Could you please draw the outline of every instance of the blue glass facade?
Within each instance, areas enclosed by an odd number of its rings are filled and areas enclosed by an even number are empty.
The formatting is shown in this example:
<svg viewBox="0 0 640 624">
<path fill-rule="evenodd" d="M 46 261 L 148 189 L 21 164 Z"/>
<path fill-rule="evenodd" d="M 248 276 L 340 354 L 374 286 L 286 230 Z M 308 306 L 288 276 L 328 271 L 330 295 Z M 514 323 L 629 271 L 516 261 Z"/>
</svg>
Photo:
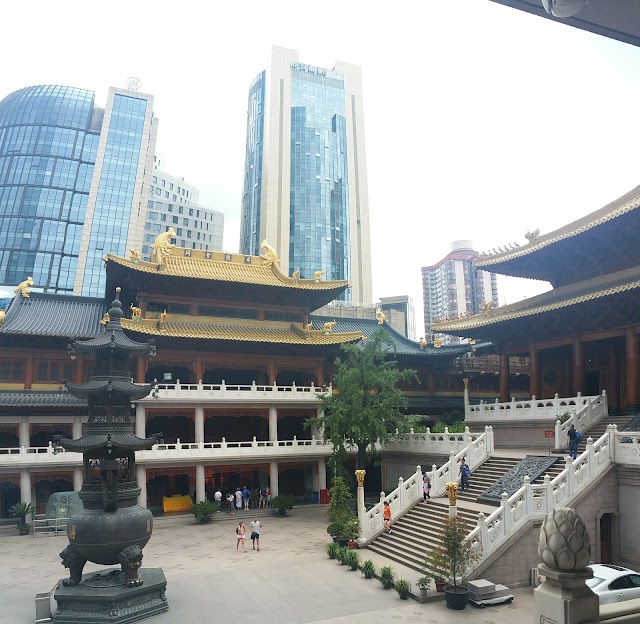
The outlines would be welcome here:
<svg viewBox="0 0 640 624">
<path fill-rule="evenodd" d="M 72 293 L 86 207 L 97 151 L 99 132 L 90 130 L 94 107 L 94 92 L 63 86 L 46 85 L 30 87 L 14 92 L 0 102 L 0 284 L 15 285 L 31 275 L 37 287 L 49 292 Z"/>
<path fill-rule="evenodd" d="M 290 270 L 300 270 L 301 277 L 312 278 L 315 271 L 324 270 L 326 280 L 350 280 L 350 258 L 348 172 L 344 80 L 337 72 L 310 72 L 296 64 L 291 69 L 291 134 L 290 225 L 289 264 Z M 351 295 L 347 291 L 342 297 L 347 301 Z"/>
<path fill-rule="evenodd" d="M 97 192 L 97 198 L 92 220 L 82 292 L 82 296 L 104 296 L 106 276 L 100 260 L 107 253 L 125 256 L 132 205 L 136 184 L 138 164 L 148 102 L 142 98 L 115 94 L 108 131 L 103 164 L 101 169 Z"/>
<path fill-rule="evenodd" d="M 243 254 L 259 255 L 260 235 L 260 208 L 262 192 L 262 171 L 263 149 L 265 92 L 266 72 L 262 72 L 253 81 L 249 93 L 247 120 L 247 131 L 244 185 L 242 203 L 241 238 L 240 247 Z"/>
</svg>

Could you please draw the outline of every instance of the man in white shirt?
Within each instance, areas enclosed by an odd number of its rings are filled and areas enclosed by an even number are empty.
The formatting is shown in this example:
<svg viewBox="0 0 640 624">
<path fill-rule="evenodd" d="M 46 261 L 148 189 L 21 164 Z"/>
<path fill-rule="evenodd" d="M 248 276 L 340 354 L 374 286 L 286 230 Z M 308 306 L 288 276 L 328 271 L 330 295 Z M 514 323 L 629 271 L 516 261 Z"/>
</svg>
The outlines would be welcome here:
<svg viewBox="0 0 640 624">
<path fill-rule="evenodd" d="M 221 507 L 222 494 L 220 490 L 220 488 L 217 488 L 214 494 L 214 502 L 218 504 L 219 506 L 219 511 Z"/>
<path fill-rule="evenodd" d="M 257 545 L 257 551 L 260 551 L 260 532 L 262 525 L 258 518 L 254 517 L 253 521 L 250 523 L 251 533 L 252 547 L 255 551 Z"/>
</svg>

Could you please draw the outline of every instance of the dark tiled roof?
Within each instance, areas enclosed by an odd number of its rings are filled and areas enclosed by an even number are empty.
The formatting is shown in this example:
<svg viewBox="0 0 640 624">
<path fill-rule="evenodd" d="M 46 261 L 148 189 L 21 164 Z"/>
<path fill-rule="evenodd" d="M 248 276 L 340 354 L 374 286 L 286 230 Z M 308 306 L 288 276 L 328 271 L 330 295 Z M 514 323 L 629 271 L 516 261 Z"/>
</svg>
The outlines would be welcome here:
<svg viewBox="0 0 640 624">
<path fill-rule="evenodd" d="M 87 402 L 76 398 L 67 392 L 52 392 L 23 390 L 25 391 L 0 391 L 0 408 L 5 407 L 83 407 L 87 406 Z"/>
<path fill-rule="evenodd" d="M 139 438 L 132 433 L 116 433 L 89 433 L 77 439 L 60 439 L 59 444 L 68 451 L 83 452 L 94 449 L 104 448 L 108 445 L 114 448 L 118 448 L 130 450 L 143 450 L 151 448 L 158 440 L 156 436 L 149 438 Z"/>
<path fill-rule="evenodd" d="M 407 338 L 398 332 L 386 322 L 381 325 L 374 319 L 340 319 L 336 317 L 335 332 L 361 332 L 367 337 L 371 337 L 380 327 L 389 334 L 397 355 L 402 355 L 428 356 L 449 359 L 455 358 L 471 351 L 472 346 L 468 344 L 452 345 L 445 345 L 437 349 L 431 344 L 421 351 L 419 343 Z M 315 329 L 322 329 L 324 322 L 334 320 L 332 318 L 313 315 L 309 318 L 313 323 Z M 475 344 L 476 350 L 488 347 L 490 343 Z"/>
<path fill-rule="evenodd" d="M 19 296 L 14 299 L 6 314 L 4 323 L 0 328 L 0 334 L 18 334 L 88 338 L 96 336 L 101 333 L 102 328 L 99 323 L 107 309 L 104 299 L 38 293 L 32 292 L 29 298 Z"/>
</svg>

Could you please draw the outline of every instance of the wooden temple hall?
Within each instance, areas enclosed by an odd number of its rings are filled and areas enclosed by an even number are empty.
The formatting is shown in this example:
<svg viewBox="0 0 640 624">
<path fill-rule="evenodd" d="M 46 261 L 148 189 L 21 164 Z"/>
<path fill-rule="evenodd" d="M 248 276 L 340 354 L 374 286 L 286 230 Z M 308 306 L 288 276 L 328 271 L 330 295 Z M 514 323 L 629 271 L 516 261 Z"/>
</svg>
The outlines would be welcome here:
<svg viewBox="0 0 640 624">
<path fill-rule="evenodd" d="M 166 245 L 154 263 L 141 261 L 134 251 L 129 259 L 108 255 L 104 258 L 107 281 L 105 297 L 98 299 L 32 292 L 26 280 L 0 316 L 0 517 L 5 517 L 11 503 L 31 500 L 41 514 L 51 492 L 80 488 L 82 456 L 68 452 L 54 453 L 53 436 L 81 437 L 88 406 L 63 390 L 62 378 L 78 383 L 88 380 L 94 362 L 67 348 L 71 338 L 86 339 L 99 335 L 107 321 L 106 315 L 117 288 L 127 317 L 121 321 L 126 334 L 135 341 L 154 339 L 158 355 L 129 361 L 135 382 L 156 382 L 152 394 L 132 405 L 137 435 L 145 437 L 162 432 L 162 443 L 137 454 L 138 480 L 142 487 L 141 503 L 156 508 L 166 507 L 168 496 L 181 495 L 203 500 L 219 487 L 226 491 L 241 487 L 269 486 L 273 496 L 279 492 L 312 501 L 327 487 L 327 462 L 332 448 L 319 437 L 317 427 L 304 424 L 317 416 L 322 405 L 317 392 L 330 392 L 335 359 L 344 343 L 357 343 L 381 328 L 388 333 L 400 366 L 417 369 L 420 383 L 406 389 L 410 413 L 429 415 L 457 409 L 463 417 L 463 379 L 468 371 L 484 371 L 472 385 L 476 398 L 495 399 L 499 385 L 499 359 L 481 355 L 492 347 L 481 343 L 446 346 L 412 342 L 392 329 L 381 314 L 377 321 L 316 317 L 311 312 L 339 297 L 349 284 L 283 275 L 273 254 L 250 256 L 179 249 Z M 519 371 L 511 382 L 525 397 L 528 384 L 527 361 L 515 360 L 511 365 Z M 372 466 L 367 480 L 371 487 L 380 489 L 380 468 Z"/>
<path fill-rule="evenodd" d="M 640 186 L 625 195 L 596 211 L 555 231 L 542 235 L 536 232 L 525 246 L 512 246 L 500 254 L 477 257 L 476 267 L 501 274 L 547 281 L 554 287 L 546 293 L 509 305 L 487 310 L 483 315 L 458 319 L 444 319 L 434 326 L 434 331 L 493 342 L 500 355 L 500 401 L 509 401 L 514 392 L 510 386 L 509 361 L 512 356 L 529 357 L 529 395 L 546 398 L 555 396 L 597 395 L 606 390 L 610 412 L 637 413 L 640 409 L 640 347 L 638 335 L 640 324 Z"/>
</svg>

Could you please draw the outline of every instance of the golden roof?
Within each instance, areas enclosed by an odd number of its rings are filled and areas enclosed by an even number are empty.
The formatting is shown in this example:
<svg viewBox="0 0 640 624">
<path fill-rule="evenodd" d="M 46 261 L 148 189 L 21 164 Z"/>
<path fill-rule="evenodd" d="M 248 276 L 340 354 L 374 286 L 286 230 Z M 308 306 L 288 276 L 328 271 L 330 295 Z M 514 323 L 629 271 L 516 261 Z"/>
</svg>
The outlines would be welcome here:
<svg viewBox="0 0 640 624">
<path fill-rule="evenodd" d="M 306 345 L 332 345 L 358 341 L 364 338 L 363 332 L 336 332 L 320 330 L 306 331 L 303 327 L 290 322 L 274 321 L 265 321 L 231 318 L 209 317 L 169 314 L 166 323 L 160 323 L 159 319 L 122 319 L 122 325 L 126 330 L 154 336 L 252 342 Z"/>
<path fill-rule="evenodd" d="M 294 279 L 284 274 L 275 263 L 269 263 L 261 256 L 256 256 L 176 248 L 172 251 L 175 255 L 166 256 L 166 265 L 134 259 L 130 260 L 109 254 L 104 258 L 105 262 L 112 262 L 136 271 L 151 274 L 227 282 L 272 286 L 311 291 L 341 290 L 350 286 L 347 281 L 326 281 L 319 279 Z"/>
<path fill-rule="evenodd" d="M 479 268 L 488 267 L 526 256 L 566 239 L 571 238 L 630 212 L 640 207 L 640 186 L 639 186 L 600 209 L 589 214 L 584 217 L 547 234 L 538 236 L 532 243 L 500 253 L 489 255 L 479 255 L 474 258 L 474 264 Z"/>
<path fill-rule="evenodd" d="M 558 288 L 534 297 L 512 304 L 493 309 L 490 315 L 481 314 L 463 318 L 444 321 L 432 324 L 432 332 L 454 334 L 459 331 L 468 332 L 472 330 L 522 318 L 533 316 L 599 299 L 640 288 L 640 267 L 635 267 L 626 270 Z"/>
</svg>

